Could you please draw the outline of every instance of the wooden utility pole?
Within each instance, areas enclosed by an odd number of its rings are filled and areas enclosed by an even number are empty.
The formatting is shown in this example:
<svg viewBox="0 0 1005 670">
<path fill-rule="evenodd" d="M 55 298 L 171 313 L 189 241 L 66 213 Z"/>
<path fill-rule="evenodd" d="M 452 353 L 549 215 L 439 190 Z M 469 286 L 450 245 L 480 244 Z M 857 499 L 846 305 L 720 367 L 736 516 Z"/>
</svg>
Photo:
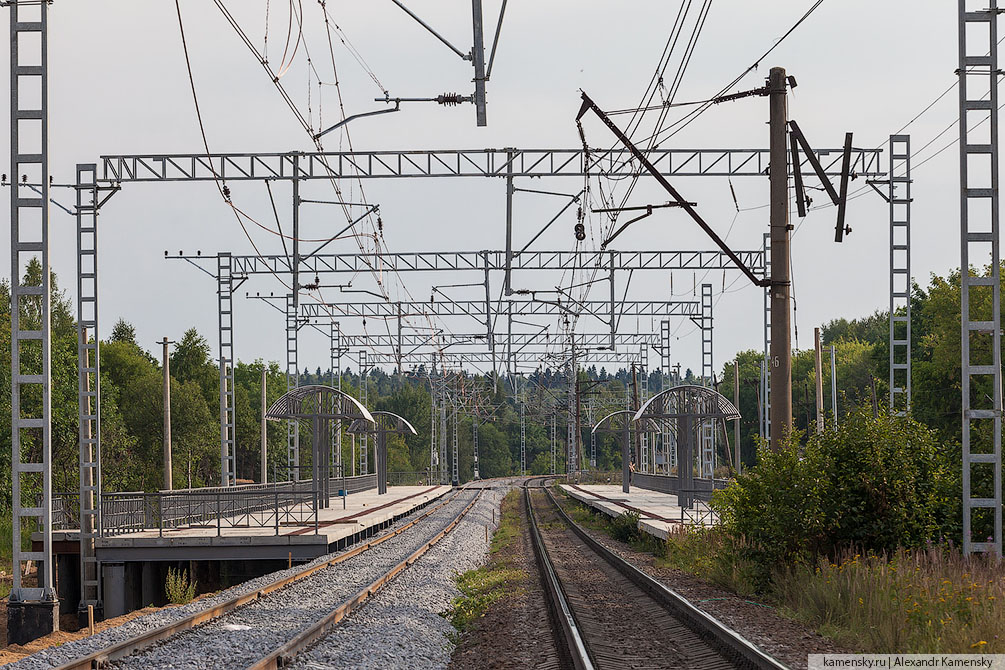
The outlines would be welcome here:
<svg viewBox="0 0 1005 670">
<path fill-rule="evenodd" d="M 170 392 L 170 379 L 169 346 L 170 342 L 166 336 L 162 340 L 163 382 L 163 461 L 164 479 L 163 486 L 165 490 L 173 490 L 172 462 Z"/>
<path fill-rule="evenodd" d="M 823 432 L 824 428 L 823 407 L 822 361 L 822 353 L 820 327 L 814 328 L 815 356 L 815 381 L 816 403 L 816 430 L 818 434 Z"/>
<path fill-rule="evenodd" d="M 778 450 L 791 431 L 792 415 L 790 274 L 790 245 L 787 126 L 787 84 L 785 68 L 771 68 L 768 81 L 770 108 L 769 126 L 770 130 L 770 165 L 769 169 L 770 197 L 771 282 L 770 289 L 771 320 L 770 373 L 771 400 L 770 405 L 771 449 Z"/>
<path fill-rule="evenodd" d="M 739 475 L 741 470 L 740 435 L 740 417 L 738 416 L 734 422 L 735 463 L 735 471 Z M 734 376 L 734 406 L 739 411 L 740 401 L 740 387 L 738 357 L 734 362 L 733 368 Z"/>
<path fill-rule="evenodd" d="M 267 430 L 266 415 L 267 409 L 266 384 L 267 372 L 265 364 L 263 364 L 261 379 L 261 423 L 260 428 L 261 478 L 261 483 L 265 484 L 268 480 L 267 473 Z"/>
</svg>

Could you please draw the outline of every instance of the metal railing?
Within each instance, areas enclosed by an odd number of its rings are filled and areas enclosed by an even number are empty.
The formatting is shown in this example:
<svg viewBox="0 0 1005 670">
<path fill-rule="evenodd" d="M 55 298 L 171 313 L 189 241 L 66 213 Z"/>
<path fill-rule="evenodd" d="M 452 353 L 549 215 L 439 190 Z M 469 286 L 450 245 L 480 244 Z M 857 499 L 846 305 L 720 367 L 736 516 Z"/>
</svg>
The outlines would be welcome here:
<svg viewBox="0 0 1005 670">
<path fill-rule="evenodd" d="M 165 530 L 184 528 L 216 528 L 218 536 L 228 529 L 251 528 L 273 528 L 277 536 L 282 526 L 314 526 L 317 533 L 319 503 L 317 490 L 312 480 L 266 484 L 251 484 L 229 487 L 211 487 L 153 492 L 126 492 L 104 493 L 101 497 L 101 536 L 108 537 L 155 529 L 161 536 Z M 79 528 L 79 496 L 75 493 L 61 493 L 53 495 L 53 530 L 75 530 Z M 375 488 L 377 484 L 376 474 L 330 479 L 330 490 L 338 495 L 355 493 Z"/>
<path fill-rule="evenodd" d="M 389 486 L 412 486 L 433 485 L 431 482 L 431 474 L 427 471 L 421 471 L 417 472 L 391 472 L 387 473 L 387 481 Z"/>
<path fill-rule="evenodd" d="M 648 490 L 676 495 L 681 492 L 679 480 L 676 476 L 655 475 L 636 472 L 632 474 L 631 485 Z M 709 501 L 714 490 L 725 489 L 731 480 L 727 479 L 720 479 L 694 478 L 694 488 L 690 493 L 695 500 Z"/>
</svg>

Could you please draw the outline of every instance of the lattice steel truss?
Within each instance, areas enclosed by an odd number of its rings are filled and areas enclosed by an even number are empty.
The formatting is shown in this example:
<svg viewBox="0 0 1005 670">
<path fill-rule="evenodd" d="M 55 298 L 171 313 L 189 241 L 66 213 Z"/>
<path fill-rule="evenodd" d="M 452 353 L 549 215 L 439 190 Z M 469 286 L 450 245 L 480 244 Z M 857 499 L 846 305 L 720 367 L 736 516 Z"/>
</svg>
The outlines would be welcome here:
<svg viewBox="0 0 1005 670">
<path fill-rule="evenodd" d="M 364 350 L 360 350 L 358 354 L 358 359 L 360 382 L 359 398 L 362 405 L 367 408 L 368 402 L 368 379 L 370 367 L 370 362 L 368 358 L 368 352 Z M 360 435 L 359 466 L 359 474 L 368 474 L 368 441 L 366 433 Z"/>
<path fill-rule="evenodd" d="M 998 161 L 998 14 L 997 0 L 959 0 L 959 77 L 961 201 L 961 326 L 962 360 L 963 544 L 965 553 L 990 552 L 1002 556 L 1001 436 L 1002 430 L 1002 381 L 1001 356 L 999 186 Z M 973 276 L 971 268 L 990 261 L 988 276 Z M 980 540 L 973 539 L 975 512 Z M 987 129 L 980 127 L 985 119 L 989 122 Z"/>
<path fill-rule="evenodd" d="M 76 206 L 78 279 L 77 283 L 78 341 L 79 498 L 80 538 L 80 573 L 81 597 L 78 609 L 86 611 L 88 604 L 98 611 L 102 610 L 101 571 L 95 552 L 95 542 L 100 533 L 101 463 L 100 448 L 100 403 L 99 394 L 100 360 L 98 338 L 97 290 L 98 200 L 97 169 L 95 164 L 77 164 L 76 169 Z"/>
<path fill-rule="evenodd" d="M 232 260 L 230 254 L 222 253 L 217 256 L 218 309 L 219 363 L 220 385 L 219 393 L 220 401 L 221 461 L 221 486 L 231 486 L 236 484 L 236 438 L 234 408 L 234 385 L 233 308 L 234 277 L 232 271 Z"/>
<path fill-rule="evenodd" d="M 230 181 L 291 179 L 306 180 L 436 177 L 520 177 L 583 176 L 637 177 L 638 168 L 630 153 L 624 149 L 590 148 L 588 154 L 582 149 L 524 149 L 510 148 L 465 150 L 250 153 L 111 155 L 102 157 L 103 180 L 117 183 L 155 181 L 214 181 L 218 178 Z M 648 160 L 665 176 L 743 176 L 762 177 L 767 174 L 770 152 L 766 149 L 655 149 L 647 153 Z M 878 176 L 882 175 L 881 152 L 875 149 L 853 149 L 851 171 L 860 176 Z M 843 149 L 817 150 L 817 155 L 829 175 L 840 176 Z M 803 173 L 813 169 L 804 156 Z"/>
<path fill-rule="evenodd" d="M 48 148 L 47 3 L 28 4 L 10 2 L 11 187 L 11 343 L 13 582 L 10 601 L 54 602 L 51 508 L 51 295 L 49 241 L 49 190 L 50 178 Z M 41 551 L 22 549 L 22 523 L 25 518 L 36 519 L 41 536 Z M 23 284 L 23 266 L 34 257 L 40 262 L 40 285 Z M 23 586 L 24 563 L 29 560 L 38 563 L 38 586 Z M 39 195 L 23 196 L 20 181 L 39 184 Z M 39 323 L 22 323 L 22 314 L 38 313 Z M 40 501 L 25 499 L 39 496 Z"/>
<path fill-rule="evenodd" d="M 770 440 L 770 376 L 771 320 L 771 308 L 770 287 L 766 287 L 763 292 L 764 316 L 764 355 L 761 367 L 761 375 L 760 394 L 761 400 L 760 431 L 761 439 Z M 763 238 L 763 247 L 765 256 L 765 276 L 770 276 L 770 255 L 771 245 L 769 233 L 764 233 Z"/>
<path fill-rule="evenodd" d="M 297 317 L 297 310 L 293 295 L 286 295 L 286 372 L 287 392 L 299 387 L 298 356 L 298 337 L 299 325 Z M 295 481 L 300 480 L 299 469 L 300 464 L 299 451 L 300 432 L 298 421 L 290 418 L 287 422 L 287 460 L 290 480 Z"/>
<path fill-rule="evenodd" d="M 890 220 L 890 287 L 889 332 L 890 346 L 889 365 L 890 409 L 901 417 L 909 412 L 911 403 L 911 224 L 911 197 L 910 135 L 891 135 L 889 143 L 888 199 Z"/>
</svg>

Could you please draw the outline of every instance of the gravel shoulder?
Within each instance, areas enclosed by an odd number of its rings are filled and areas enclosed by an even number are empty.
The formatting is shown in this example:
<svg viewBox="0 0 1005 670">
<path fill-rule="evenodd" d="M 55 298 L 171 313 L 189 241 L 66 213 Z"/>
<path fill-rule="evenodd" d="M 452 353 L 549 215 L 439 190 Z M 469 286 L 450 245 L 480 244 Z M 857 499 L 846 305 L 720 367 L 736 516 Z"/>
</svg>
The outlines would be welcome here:
<svg viewBox="0 0 1005 670">
<path fill-rule="evenodd" d="M 686 573 L 656 565 L 656 559 L 652 554 L 635 551 L 628 545 L 613 539 L 604 532 L 583 526 L 585 531 L 606 547 L 687 599 L 698 608 L 712 615 L 793 670 L 805 670 L 809 654 L 832 654 L 853 653 L 802 624 L 779 614 L 772 606 L 743 597 Z M 577 503 L 559 494 L 554 496 L 567 511 Z"/>
<path fill-rule="evenodd" d="M 290 667 L 296 670 L 358 669 L 407 670 L 438 670 L 448 667 L 456 631 L 443 614 L 460 594 L 455 583 L 457 575 L 484 563 L 488 552 L 486 529 L 492 530 L 494 518 L 499 518 L 499 505 L 508 488 L 500 485 L 497 489 L 486 490 L 479 501 L 454 529 L 411 566 L 340 623 L 334 630 L 310 650 L 298 656 Z M 466 667 L 494 667 L 478 663 Z"/>
</svg>

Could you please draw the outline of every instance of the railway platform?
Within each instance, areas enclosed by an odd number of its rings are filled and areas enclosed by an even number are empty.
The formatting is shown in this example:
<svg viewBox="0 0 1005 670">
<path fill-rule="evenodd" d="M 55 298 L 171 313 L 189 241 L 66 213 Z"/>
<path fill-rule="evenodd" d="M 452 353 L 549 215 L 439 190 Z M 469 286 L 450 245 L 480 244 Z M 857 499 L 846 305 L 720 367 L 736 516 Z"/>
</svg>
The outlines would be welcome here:
<svg viewBox="0 0 1005 670">
<path fill-rule="evenodd" d="M 198 582 L 200 592 L 229 586 L 298 563 L 303 563 L 352 545 L 373 535 L 400 519 L 447 495 L 453 488 L 443 485 L 389 486 L 386 494 L 379 494 L 375 488 L 332 497 L 327 505 L 309 513 L 298 513 L 295 505 L 280 509 L 242 509 L 233 514 L 191 514 L 178 524 L 145 524 L 134 530 L 119 527 L 97 539 L 95 545 L 97 558 L 101 562 L 104 617 L 114 617 L 159 601 L 168 567 L 183 567 Z M 76 610 L 79 595 L 79 536 L 76 530 L 53 531 L 61 614 Z"/>
<path fill-rule="evenodd" d="M 640 514 L 639 529 L 658 538 L 666 539 L 671 528 L 686 525 L 711 525 L 717 519 L 705 502 L 695 500 L 693 509 L 681 508 L 677 495 L 648 490 L 633 486 L 630 493 L 623 493 L 621 485 L 573 484 L 562 484 L 561 488 L 573 498 L 615 519 L 628 511 Z"/>
</svg>

